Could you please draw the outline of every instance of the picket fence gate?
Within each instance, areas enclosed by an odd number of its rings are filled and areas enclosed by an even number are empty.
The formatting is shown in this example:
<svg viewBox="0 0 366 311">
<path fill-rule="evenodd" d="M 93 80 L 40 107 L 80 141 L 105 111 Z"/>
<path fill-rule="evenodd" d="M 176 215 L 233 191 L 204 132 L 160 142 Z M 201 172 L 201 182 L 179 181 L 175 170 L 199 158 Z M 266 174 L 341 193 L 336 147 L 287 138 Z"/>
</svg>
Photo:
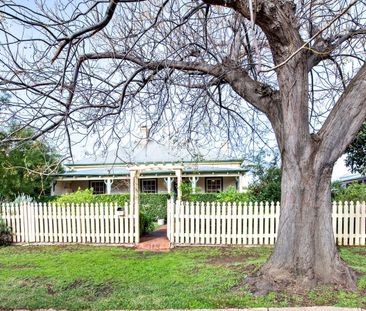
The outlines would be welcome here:
<svg viewBox="0 0 366 311">
<path fill-rule="evenodd" d="M 117 244 L 134 244 L 139 237 L 138 226 L 135 225 L 139 220 L 134 213 L 133 209 L 127 202 L 122 208 L 115 203 L 75 204 L 37 203 L 22 203 L 18 204 L 10 203 L 4 203 L 0 205 L 0 218 L 4 220 L 12 229 L 14 242 L 21 243 L 76 243 Z"/>
<path fill-rule="evenodd" d="M 168 239 L 175 245 L 272 245 L 276 242 L 280 211 L 280 203 L 267 202 L 243 203 L 198 202 L 168 201 Z M 332 220 L 335 240 L 338 245 L 366 245 L 366 207 L 365 202 L 333 202 L 332 209 L 333 209 Z"/>
</svg>

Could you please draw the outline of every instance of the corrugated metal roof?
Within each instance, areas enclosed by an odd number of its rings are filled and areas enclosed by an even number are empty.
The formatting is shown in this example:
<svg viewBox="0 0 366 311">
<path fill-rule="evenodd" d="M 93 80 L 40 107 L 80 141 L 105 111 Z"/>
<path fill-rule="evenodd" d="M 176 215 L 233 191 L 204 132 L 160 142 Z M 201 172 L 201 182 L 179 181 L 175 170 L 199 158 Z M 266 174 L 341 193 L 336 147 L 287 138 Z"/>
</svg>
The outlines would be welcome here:
<svg viewBox="0 0 366 311">
<path fill-rule="evenodd" d="M 197 172 L 201 173 L 208 172 L 244 172 L 248 171 L 247 169 L 240 167 L 235 167 L 229 166 L 231 167 L 219 166 L 207 166 L 197 165 L 199 166 L 183 168 L 185 169 L 182 171 L 185 173 L 192 173 Z"/>
<path fill-rule="evenodd" d="M 70 170 L 63 173 L 57 176 L 62 176 L 66 177 L 71 176 L 69 177 L 76 176 L 114 176 L 129 175 L 129 171 L 125 168 L 113 168 L 104 167 L 100 168 L 88 169 L 74 170 Z"/>
<path fill-rule="evenodd" d="M 233 157 L 228 156 L 222 151 L 216 148 L 204 151 L 199 154 L 190 152 L 184 148 L 172 147 L 160 144 L 156 142 L 150 142 L 146 144 L 141 144 L 136 147 L 131 146 L 127 148 L 122 148 L 107 153 L 103 155 L 98 155 L 92 156 L 68 165 L 70 166 L 103 164 L 143 163 L 165 163 L 188 162 L 197 161 L 195 162 L 225 160 L 233 160 Z"/>
<path fill-rule="evenodd" d="M 366 177 L 358 173 L 354 174 L 345 175 L 339 178 L 339 180 L 343 182 L 348 181 L 363 179 L 365 179 Z"/>
</svg>

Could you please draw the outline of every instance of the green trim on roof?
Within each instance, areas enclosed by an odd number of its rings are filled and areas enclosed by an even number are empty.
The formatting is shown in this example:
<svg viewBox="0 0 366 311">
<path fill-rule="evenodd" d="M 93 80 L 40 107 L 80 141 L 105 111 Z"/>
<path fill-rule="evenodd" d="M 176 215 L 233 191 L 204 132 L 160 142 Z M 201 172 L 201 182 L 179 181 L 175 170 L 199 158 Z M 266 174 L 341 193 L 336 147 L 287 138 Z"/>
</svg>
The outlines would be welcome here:
<svg viewBox="0 0 366 311">
<path fill-rule="evenodd" d="M 67 163 L 63 165 L 67 166 L 71 166 L 75 167 L 80 166 L 80 167 L 87 166 L 97 166 L 126 165 L 147 164 L 169 164 L 190 163 L 209 163 L 216 162 L 220 163 L 237 162 L 242 162 L 245 160 L 241 159 L 232 159 L 228 160 L 213 160 L 193 161 L 189 161 L 161 162 L 123 162 L 107 163 L 103 163 L 79 164 L 75 164 Z"/>
<path fill-rule="evenodd" d="M 69 174 L 65 175 L 59 174 L 58 175 L 54 175 L 52 176 L 59 177 L 87 177 L 104 176 L 112 177 L 115 176 L 128 176 L 131 174 L 81 174 L 73 175 Z"/>
<path fill-rule="evenodd" d="M 233 169 L 227 168 L 229 169 L 221 170 L 194 170 L 184 171 L 184 168 L 183 170 L 183 174 L 190 175 L 200 174 L 221 173 L 225 174 L 226 173 L 243 173 L 248 172 L 248 170 L 244 168 L 231 168 Z M 91 177 L 106 176 L 110 177 L 117 176 L 115 177 L 122 176 L 128 176 L 131 174 L 81 174 L 73 175 L 69 174 L 65 175 L 60 174 L 58 175 L 53 175 L 56 177 Z M 160 175 L 174 175 L 176 174 L 171 172 L 173 171 L 161 171 L 153 172 L 155 171 L 152 171 L 148 172 L 141 172 L 141 176 Z"/>
</svg>

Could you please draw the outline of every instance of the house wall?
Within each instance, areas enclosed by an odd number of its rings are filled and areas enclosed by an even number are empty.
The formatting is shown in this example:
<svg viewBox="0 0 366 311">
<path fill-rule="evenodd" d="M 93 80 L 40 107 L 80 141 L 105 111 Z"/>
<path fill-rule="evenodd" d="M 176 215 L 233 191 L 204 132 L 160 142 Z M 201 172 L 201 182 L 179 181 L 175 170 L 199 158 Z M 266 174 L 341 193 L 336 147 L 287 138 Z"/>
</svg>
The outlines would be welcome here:
<svg viewBox="0 0 366 311">
<path fill-rule="evenodd" d="M 228 187 L 232 186 L 236 187 L 236 177 L 228 176 L 224 176 L 223 179 L 223 188 L 224 192 Z M 201 176 L 197 176 L 199 177 L 197 184 L 197 188 L 198 188 L 200 192 L 205 192 L 205 183 L 206 177 Z M 221 176 L 211 176 L 214 178 L 221 178 Z M 188 177 L 187 179 L 186 177 L 185 181 L 189 181 Z"/>
<path fill-rule="evenodd" d="M 233 186 L 236 190 L 236 178 L 234 177 L 224 177 L 223 180 L 223 187 L 224 191 L 227 190 L 228 187 Z"/>
<path fill-rule="evenodd" d="M 165 183 L 164 178 L 159 178 L 158 181 L 158 193 L 167 193 L 167 188 Z"/>
<path fill-rule="evenodd" d="M 57 181 L 52 195 L 61 195 L 67 193 L 71 193 L 76 191 L 80 188 L 82 190 L 89 188 L 89 180 L 84 180 L 77 181 Z M 129 193 L 129 179 L 124 179 L 122 180 L 114 180 L 111 190 L 111 194 Z M 223 176 L 223 190 L 225 191 L 230 186 L 236 186 L 236 177 Z M 165 183 L 164 178 L 157 178 L 158 184 L 158 193 L 167 193 L 167 187 Z M 201 192 L 205 192 L 205 177 L 199 175 L 199 179 L 197 183 L 197 188 L 199 188 Z M 189 178 L 183 178 L 183 181 L 189 181 Z"/>
<path fill-rule="evenodd" d="M 127 179 L 122 179 L 118 180 L 114 180 L 112 186 L 111 190 L 111 194 L 116 194 L 129 193 L 129 187 L 130 181 Z"/>
<path fill-rule="evenodd" d="M 63 195 L 61 194 L 76 192 L 79 188 L 82 190 L 87 189 L 89 186 L 89 181 L 57 181 L 53 191 L 52 192 L 53 195 Z"/>
</svg>

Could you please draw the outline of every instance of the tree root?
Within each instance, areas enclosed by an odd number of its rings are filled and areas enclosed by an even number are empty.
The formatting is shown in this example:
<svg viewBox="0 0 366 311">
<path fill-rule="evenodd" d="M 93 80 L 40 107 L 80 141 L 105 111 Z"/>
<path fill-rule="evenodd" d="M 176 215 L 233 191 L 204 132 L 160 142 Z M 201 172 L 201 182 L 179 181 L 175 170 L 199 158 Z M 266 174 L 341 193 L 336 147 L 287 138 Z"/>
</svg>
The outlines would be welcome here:
<svg viewBox="0 0 366 311">
<path fill-rule="evenodd" d="M 268 294 L 270 292 L 278 292 L 285 291 L 293 293 L 303 292 L 305 290 L 310 290 L 320 285 L 329 285 L 341 290 L 353 291 L 357 289 L 356 280 L 356 273 L 341 260 L 336 264 L 332 265 L 334 268 L 334 273 L 325 275 L 316 274 L 313 269 L 304 274 L 305 273 L 297 273 L 288 269 L 280 269 L 272 267 L 268 263 L 253 275 L 247 277 L 245 281 L 248 286 L 249 284 L 249 290 L 256 296 L 260 296 Z"/>
</svg>

